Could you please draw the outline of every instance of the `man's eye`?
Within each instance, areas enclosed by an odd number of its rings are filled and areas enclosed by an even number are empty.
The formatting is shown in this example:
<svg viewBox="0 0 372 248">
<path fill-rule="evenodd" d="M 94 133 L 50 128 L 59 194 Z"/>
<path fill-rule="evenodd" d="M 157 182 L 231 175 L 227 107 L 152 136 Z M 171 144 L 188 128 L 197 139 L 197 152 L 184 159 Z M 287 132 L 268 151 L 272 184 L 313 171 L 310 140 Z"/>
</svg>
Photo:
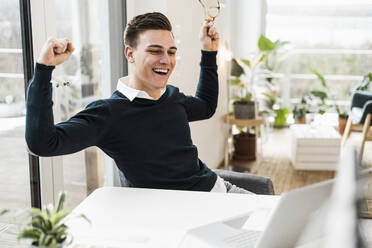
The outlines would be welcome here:
<svg viewBox="0 0 372 248">
<path fill-rule="evenodd" d="M 149 52 L 152 54 L 161 54 L 164 52 L 160 50 L 150 50 Z"/>
<path fill-rule="evenodd" d="M 176 52 L 170 51 L 167 53 L 171 56 L 173 56 L 177 53 Z"/>
</svg>

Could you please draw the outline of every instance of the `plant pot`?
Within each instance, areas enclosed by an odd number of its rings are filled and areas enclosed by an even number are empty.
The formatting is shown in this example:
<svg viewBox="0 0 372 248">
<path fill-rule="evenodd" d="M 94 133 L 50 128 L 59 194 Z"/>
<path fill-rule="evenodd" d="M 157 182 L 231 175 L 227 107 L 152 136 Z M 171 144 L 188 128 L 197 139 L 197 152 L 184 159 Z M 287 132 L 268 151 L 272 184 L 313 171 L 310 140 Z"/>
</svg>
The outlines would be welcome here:
<svg viewBox="0 0 372 248">
<path fill-rule="evenodd" d="M 57 248 L 63 248 L 67 247 L 68 244 L 66 243 L 67 244 L 64 243 L 59 245 L 58 244 Z M 33 248 L 41 248 L 39 246 L 31 245 L 28 247 Z"/>
<path fill-rule="evenodd" d="M 340 135 L 343 135 L 346 125 L 348 117 L 349 116 L 340 116 L 339 114 L 338 123 L 338 133 L 339 131 Z"/>
<path fill-rule="evenodd" d="M 239 102 L 234 102 L 234 115 L 235 119 L 254 119 L 255 117 L 255 102 L 253 101 L 243 101 Z"/>
<path fill-rule="evenodd" d="M 287 117 L 290 112 L 290 110 L 289 109 L 285 107 L 280 107 L 282 108 L 274 109 L 275 116 L 274 123 L 274 127 L 277 128 L 282 128 L 287 127 Z"/>
<path fill-rule="evenodd" d="M 233 159 L 236 160 L 249 161 L 256 160 L 256 135 L 254 134 L 242 133 L 235 135 L 233 137 L 234 150 L 233 155 Z"/>
<path fill-rule="evenodd" d="M 306 116 L 301 116 L 303 117 L 296 117 L 295 120 L 295 124 L 306 124 Z"/>
</svg>

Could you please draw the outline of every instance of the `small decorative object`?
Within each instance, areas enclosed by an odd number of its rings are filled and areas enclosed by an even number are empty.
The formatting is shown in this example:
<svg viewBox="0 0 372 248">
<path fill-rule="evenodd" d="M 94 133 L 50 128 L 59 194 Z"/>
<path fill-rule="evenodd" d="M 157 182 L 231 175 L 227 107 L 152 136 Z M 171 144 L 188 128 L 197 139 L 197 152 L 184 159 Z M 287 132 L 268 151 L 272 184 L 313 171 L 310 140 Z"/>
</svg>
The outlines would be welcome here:
<svg viewBox="0 0 372 248">
<path fill-rule="evenodd" d="M 69 211 L 64 209 L 64 204 L 66 196 L 65 193 L 61 193 L 58 200 L 57 208 L 55 209 L 52 205 L 48 205 L 47 207 L 42 210 L 35 208 L 31 208 L 28 212 L 29 219 L 22 231 L 18 235 L 18 239 L 23 239 L 31 241 L 31 247 L 34 248 L 38 247 L 41 248 L 58 248 L 67 247 L 72 241 L 72 236 L 68 232 L 68 226 L 64 225 L 68 218 L 69 220 L 72 216 Z M 81 217 L 90 223 L 90 222 L 85 215 L 81 214 L 74 217 Z"/>
<path fill-rule="evenodd" d="M 198 0 L 201 5 L 203 8 L 204 12 L 204 16 L 205 20 L 211 22 L 212 24 L 213 25 L 217 16 L 220 14 L 221 7 L 220 0 L 216 0 L 217 4 L 218 5 L 212 6 L 207 7 L 206 0 Z"/>
<path fill-rule="evenodd" d="M 337 105 L 335 105 L 336 111 L 338 114 L 338 133 L 339 131 L 340 135 L 343 135 L 346 125 L 348 117 L 348 112 L 344 110 L 340 110 L 339 106 Z"/>
<path fill-rule="evenodd" d="M 306 124 L 306 117 L 307 109 L 305 97 L 303 97 L 300 103 L 295 105 L 294 109 L 292 110 L 293 116 L 293 117 L 295 120 L 295 124 Z"/>
</svg>

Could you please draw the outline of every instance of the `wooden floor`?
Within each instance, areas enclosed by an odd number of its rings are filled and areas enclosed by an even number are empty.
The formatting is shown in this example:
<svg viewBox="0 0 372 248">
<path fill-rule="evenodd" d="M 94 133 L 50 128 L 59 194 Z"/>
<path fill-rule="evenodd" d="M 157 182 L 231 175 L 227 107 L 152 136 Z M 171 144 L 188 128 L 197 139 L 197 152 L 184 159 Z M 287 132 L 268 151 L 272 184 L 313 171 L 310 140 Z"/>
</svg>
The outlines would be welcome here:
<svg viewBox="0 0 372 248">
<path fill-rule="evenodd" d="M 244 171 L 248 169 L 250 173 L 264 176 L 270 178 L 272 181 L 274 186 L 275 194 L 279 195 L 284 192 L 287 192 L 291 190 L 333 178 L 335 175 L 335 171 L 315 171 L 295 170 L 291 164 L 290 159 L 290 130 L 287 128 L 283 129 L 275 129 L 267 134 L 267 139 L 263 144 L 263 158 L 261 164 L 256 161 L 251 162 L 237 161 L 230 161 L 229 166 L 230 169 L 238 171 Z M 370 176 L 365 187 L 368 196 L 362 203 L 363 217 L 372 218 L 372 176 Z M 372 168 L 372 142 L 367 142 L 365 148 L 362 163 L 362 168 Z M 358 148 L 360 147 L 361 135 L 360 133 L 352 133 L 348 141 L 347 145 L 352 145 Z"/>
<path fill-rule="evenodd" d="M 335 171 L 317 171 L 295 170 L 291 164 L 290 159 L 290 130 L 287 128 L 283 129 L 275 129 L 267 134 L 267 139 L 263 144 L 263 159 L 259 165 L 256 160 L 252 162 L 236 161 L 230 161 L 230 166 L 233 170 L 242 171 L 247 167 L 251 173 L 268 177 L 272 180 L 276 194 L 280 194 L 284 192 L 333 178 L 335 175 Z M 364 156 L 362 163 L 364 168 L 372 167 L 372 151 L 372 142 L 366 144 Z M 358 138 L 358 134 L 350 136 L 350 143 L 357 144 Z"/>
</svg>

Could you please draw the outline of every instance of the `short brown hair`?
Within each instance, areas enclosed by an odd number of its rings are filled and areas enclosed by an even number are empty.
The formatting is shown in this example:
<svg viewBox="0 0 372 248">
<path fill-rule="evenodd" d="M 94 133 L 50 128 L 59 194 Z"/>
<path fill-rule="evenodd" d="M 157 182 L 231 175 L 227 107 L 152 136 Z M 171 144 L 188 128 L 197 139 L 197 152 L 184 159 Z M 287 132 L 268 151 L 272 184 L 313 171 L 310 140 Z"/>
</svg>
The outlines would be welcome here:
<svg viewBox="0 0 372 248">
<path fill-rule="evenodd" d="M 166 16 L 161 13 L 157 12 L 153 12 L 135 16 L 127 25 L 124 34 L 124 41 L 125 45 L 128 45 L 134 48 L 137 46 L 137 41 L 139 34 L 147 30 L 167 30 L 171 32 L 172 28 L 171 24 L 169 20 Z"/>
</svg>

